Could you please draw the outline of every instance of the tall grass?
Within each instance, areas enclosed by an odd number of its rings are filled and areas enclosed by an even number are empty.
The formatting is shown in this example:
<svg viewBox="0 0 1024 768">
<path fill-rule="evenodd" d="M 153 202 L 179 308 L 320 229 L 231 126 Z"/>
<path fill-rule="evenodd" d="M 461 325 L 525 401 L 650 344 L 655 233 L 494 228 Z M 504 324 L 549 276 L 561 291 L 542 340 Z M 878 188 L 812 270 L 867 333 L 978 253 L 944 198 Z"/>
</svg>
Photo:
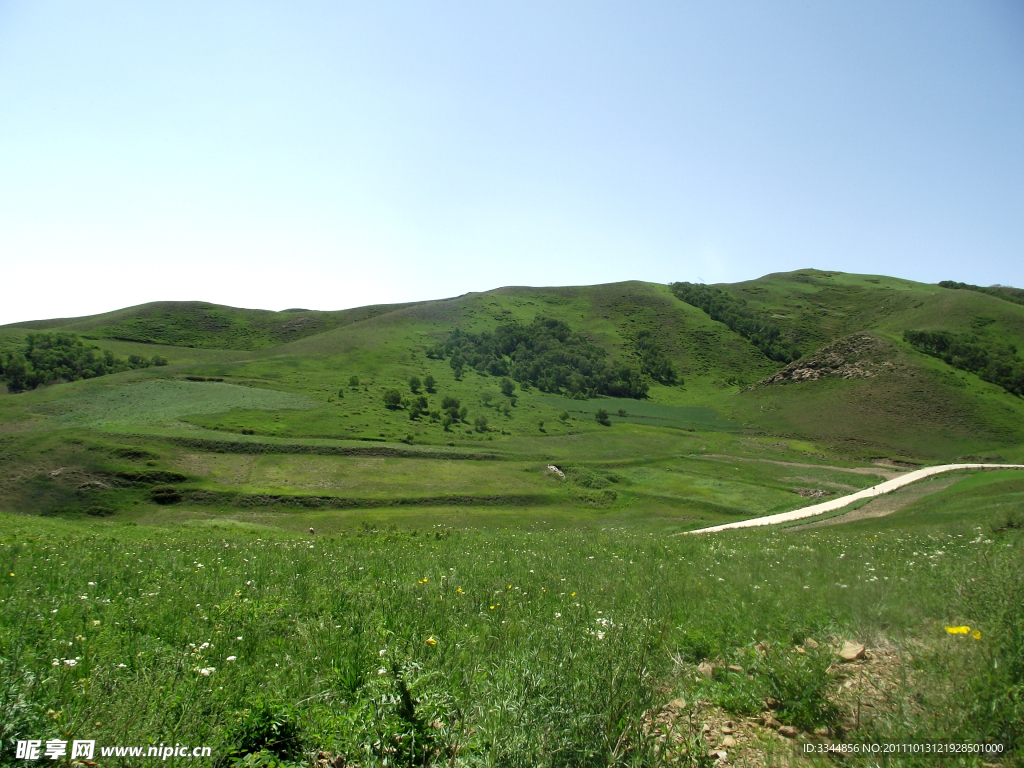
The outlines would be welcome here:
<svg viewBox="0 0 1024 768">
<path fill-rule="evenodd" d="M 830 638 L 916 640 L 924 676 L 936 683 L 923 689 L 927 713 L 863 725 L 869 737 L 990 738 L 1019 748 L 1024 625 L 1020 530 L 939 533 L 741 532 L 729 536 L 668 538 L 621 528 L 586 533 L 537 527 L 500 531 L 446 529 L 357 531 L 329 537 L 294 538 L 221 526 L 154 530 L 7 518 L 0 594 L 0 705 L 4 713 L 2 764 L 13 763 L 13 739 L 54 737 L 93 738 L 107 744 L 187 743 L 211 745 L 221 764 L 303 764 L 320 749 L 366 765 L 649 766 L 666 757 L 645 736 L 644 713 L 676 696 L 706 696 L 737 713 L 760 711 L 769 696 L 780 700 L 779 719 L 807 728 L 839 721 L 829 697 Z M 691 668 L 705 658 L 743 666 L 745 674 L 693 678 Z M 942 624 L 956 622 L 980 629 L 982 640 L 947 635 Z M 823 647 L 798 657 L 791 649 L 811 636 Z M 703 759 L 698 737 L 691 759 Z"/>
</svg>

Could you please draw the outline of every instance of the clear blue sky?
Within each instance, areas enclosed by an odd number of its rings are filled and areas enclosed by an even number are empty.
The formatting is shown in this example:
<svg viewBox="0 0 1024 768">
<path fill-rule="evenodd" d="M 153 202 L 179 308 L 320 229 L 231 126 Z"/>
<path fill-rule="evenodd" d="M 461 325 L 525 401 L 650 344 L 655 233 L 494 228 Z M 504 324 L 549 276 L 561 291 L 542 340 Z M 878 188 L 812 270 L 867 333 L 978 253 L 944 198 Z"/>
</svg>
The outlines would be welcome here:
<svg viewBox="0 0 1024 768">
<path fill-rule="evenodd" d="M 805 266 L 915 278 L 1024 285 L 1024 3 L 1014 0 L 898 2 L 542 3 L 68 2 L 0 2 L 0 322 L 99 312 L 155 299 L 202 300 L 248 307 L 333 309 L 372 303 L 437 298 L 506 285 L 588 284 L 628 279 L 734 281 Z"/>
</svg>

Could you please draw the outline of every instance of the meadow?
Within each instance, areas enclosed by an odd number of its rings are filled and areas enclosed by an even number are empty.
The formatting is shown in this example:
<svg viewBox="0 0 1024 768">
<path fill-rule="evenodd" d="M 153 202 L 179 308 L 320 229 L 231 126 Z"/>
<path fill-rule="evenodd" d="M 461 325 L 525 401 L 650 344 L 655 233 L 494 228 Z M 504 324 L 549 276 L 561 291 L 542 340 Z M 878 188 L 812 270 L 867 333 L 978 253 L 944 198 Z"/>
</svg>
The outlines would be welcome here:
<svg viewBox="0 0 1024 768">
<path fill-rule="evenodd" d="M 920 522 L 912 509 L 869 525 L 807 531 L 679 537 L 625 526 L 579 528 L 542 520 L 514 526 L 439 525 L 427 517 L 387 528 L 365 524 L 314 536 L 236 520 L 196 520 L 158 526 L 5 516 L 0 551 L 3 562 L 0 621 L 4 738 L 90 738 L 104 744 L 140 745 L 181 743 L 209 745 L 219 765 L 312 765 L 321 753 L 340 765 L 410 765 L 515 766 L 704 765 L 724 736 L 701 728 L 716 712 L 739 721 L 769 715 L 814 739 L 815 728 L 839 741 L 985 741 L 1020 749 L 1024 667 L 1024 524 L 1010 495 L 1024 496 L 1019 476 L 984 479 L 1003 491 L 987 510 L 972 509 L 970 492 L 937 494 L 928 503 L 947 509 L 950 520 Z M 834 651 L 846 639 L 898 660 L 871 682 L 884 693 L 855 710 L 838 694 L 847 676 Z M 792 758 L 793 742 L 754 726 L 746 751 L 781 764 Z M 968 626 L 980 636 L 948 634 L 946 627 Z M 900 764 L 933 764 L 929 760 L 906 758 Z"/>
<path fill-rule="evenodd" d="M 0 355 L 7 366 L 30 330 L 71 332 L 120 357 L 160 355 L 169 363 L 0 396 L 0 657 L 1 765 L 21 765 L 12 745 L 27 738 L 88 738 L 109 745 L 209 745 L 215 766 L 492 766 L 827 765 L 847 759 L 803 752 L 805 745 L 971 741 L 1008 751 L 957 757 L 961 765 L 1009 765 L 1021 755 L 1024 708 L 1024 472 L 1002 471 L 937 478 L 806 525 L 690 536 L 692 529 L 785 511 L 876 484 L 911 467 L 954 461 L 1024 462 L 1024 400 L 904 343 L 907 328 L 1024 341 L 1024 308 L 991 295 L 884 278 L 805 270 L 724 287 L 803 351 L 805 372 L 824 370 L 830 344 L 852 332 L 869 335 L 865 357 L 840 360 L 844 374 L 771 383 L 781 364 L 664 286 L 634 282 L 581 288 L 509 288 L 440 301 L 335 312 L 239 310 L 196 303 L 147 305 L 93 317 L 0 327 Z M 577 398 L 455 365 L 430 353 L 456 328 L 479 335 L 513 319 L 526 326 L 539 316 L 559 320 L 622 365 L 642 369 L 641 339 L 669 360 L 679 379 L 646 380 L 648 398 Z M 844 663 L 837 654 L 847 642 L 866 644 L 866 656 Z M 885 764 L 932 765 L 935 758 L 904 753 Z M 132 758 L 102 757 L 101 765 L 139 765 Z"/>
</svg>

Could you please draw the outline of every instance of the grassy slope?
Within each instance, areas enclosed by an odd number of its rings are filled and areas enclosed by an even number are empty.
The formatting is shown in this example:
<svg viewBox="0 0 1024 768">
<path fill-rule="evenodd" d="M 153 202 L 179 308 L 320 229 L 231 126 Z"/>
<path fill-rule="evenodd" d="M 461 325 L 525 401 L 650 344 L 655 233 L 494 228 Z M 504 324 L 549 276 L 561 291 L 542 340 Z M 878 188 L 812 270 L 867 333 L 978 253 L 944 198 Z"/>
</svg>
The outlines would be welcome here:
<svg viewBox="0 0 1024 768">
<path fill-rule="evenodd" d="M 118 471 L 118 467 L 94 459 L 108 443 L 152 445 L 159 467 L 184 472 L 194 490 L 235 490 L 250 494 L 323 494 L 409 503 L 433 498 L 438 486 L 453 494 L 506 495 L 511 509 L 522 494 L 549 500 L 540 506 L 596 519 L 643 519 L 683 527 L 794 508 L 806 503 L 794 491 L 842 481 L 809 471 L 768 473 L 757 463 L 711 467 L 685 458 L 707 453 L 834 464 L 883 455 L 927 462 L 965 456 L 1020 459 L 1024 413 L 1019 399 L 908 348 L 899 340 L 903 327 L 965 329 L 979 318 L 1011 339 L 1020 331 L 1024 308 L 988 296 L 883 278 L 802 271 L 731 287 L 760 309 L 777 317 L 808 351 L 852 331 L 867 330 L 892 344 L 893 371 L 868 379 L 822 381 L 749 389 L 744 386 L 778 369 L 750 344 L 658 285 L 634 282 L 583 288 L 511 288 L 407 306 L 344 312 L 346 325 L 274 347 L 249 351 L 161 346 L 173 365 L 0 397 L 0 441 L 19 457 L 0 485 L 0 500 L 10 509 L 60 509 L 86 503 L 80 487 L 45 480 L 47 473 L 71 464 L 90 477 Z M 516 406 L 503 414 L 496 378 L 470 373 L 457 382 L 447 362 L 426 359 L 424 349 L 456 326 L 477 332 L 511 318 L 528 322 L 538 315 L 555 317 L 585 331 L 614 357 L 635 363 L 630 343 L 640 329 L 651 330 L 685 379 L 684 386 L 652 386 L 650 401 L 569 401 L 534 391 L 517 393 Z M 437 392 L 427 396 L 433 408 L 446 393 L 458 396 L 474 417 L 485 415 L 490 425 L 484 433 L 463 424 L 452 430 L 383 407 L 382 393 L 392 386 L 408 392 L 408 376 L 429 374 L 438 380 Z M 488 460 L 481 472 L 463 462 L 406 465 L 401 457 L 434 446 Z M 123 513 L 156 512 L 146 488 L 110 488 L 104 504 Z M 137 308 L 68 324 L 81 330 L 121 327 L 139 317 Z M 536 486 L 549 462 L 580 469 L 562 484 Z M 231 345 L 248 336 L 205 330 L 199 346 Z M 376 489 L 352 480 L 361 461 L 380 477 Z M 599 427 L 590 415 L 599 404 L 612 411 L 612 428 Z M 318 441 L 350 454 L 325 460 L 310 447 Z M 102 343 L 122 355 L 148 345 L 105 339 Z M 396 459 L 366 460 L 365 446 L 381 445 Z M 186 304 L 169 328 L 184 327 L 198 305 Z M 185 374 L 226 378 L 223 384 L 183 381 Z M 387 515 L 377 509 L 340 515 L 342 520 Z M 96 446 L 95 452 L 68 449 L 71 439 Z M 10 343 L 24 329 L 7 326 L 0 335 Z M 236 327 L 249 328 L 247 310 L 237 310 Z M 224 439 L 253 443 L 244 449 L 223 446 Z M 862 475 L 844 485 L 858 488 L 869 481 Z M 359 387 L 347 386 L 351 374 L 360 377 Z M 222 466 L 210 458 L 227 451 Z M 323 467 L 317 479 L 305 467 Z"/>
</svg>

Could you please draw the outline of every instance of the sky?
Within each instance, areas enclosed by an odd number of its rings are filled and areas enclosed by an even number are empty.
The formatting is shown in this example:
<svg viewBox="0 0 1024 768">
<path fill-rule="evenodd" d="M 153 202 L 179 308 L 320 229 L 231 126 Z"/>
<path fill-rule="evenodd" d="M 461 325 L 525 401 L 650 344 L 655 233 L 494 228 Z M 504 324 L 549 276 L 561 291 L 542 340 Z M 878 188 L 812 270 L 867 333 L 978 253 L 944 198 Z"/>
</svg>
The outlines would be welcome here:
<svg viewBox="0 0 1024 768">
<path fill-rule="evenodd" d="M 730 282 L 806 267 L 909 278 L 1024 286 L 1024 4 L 1020 0 L 804 2 L 365 2 L 11 2 L 0 0 L 0 323 L 91 314 L 156 300 L 199 300 L 244 307 L 329 309 L 446 297 L 508 285 L 580 285 L 626 280 Z"/>
</svg>

